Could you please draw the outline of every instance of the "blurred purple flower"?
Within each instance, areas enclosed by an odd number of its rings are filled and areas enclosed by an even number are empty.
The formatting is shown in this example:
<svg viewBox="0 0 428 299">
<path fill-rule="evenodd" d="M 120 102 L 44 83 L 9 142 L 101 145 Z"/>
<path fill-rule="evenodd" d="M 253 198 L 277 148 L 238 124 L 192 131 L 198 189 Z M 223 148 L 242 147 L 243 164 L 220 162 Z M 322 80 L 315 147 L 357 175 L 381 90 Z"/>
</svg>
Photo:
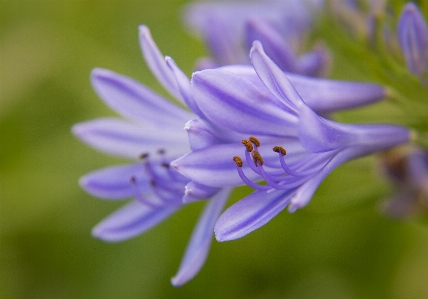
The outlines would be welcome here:
<svg viewBox="0 0 428 299">
<path fill-rule="evenodd" d="M 222 241 L 239 238 L 262 226 L 287 206 L 291 213 L 306 205 L 319 185 L 330 172 L 338 166 L 352 159 L 384 150 L 409 141 L 409 131 L 401 127 L 390 125 L 351 125 L 337 123 L 319 116 L 302 100 L 299 89 L 295 88 L 285 74 L 265 53 L 260 42 L 255 42 L 250 54 L 253 65 L 259 79 L 243 74 L 239 75 L 227 69 L 207 70 L 195 73 L 192 80 L 193 93 L 198 106 L 207 118 L 212 122 L 228 128 L 234 134 L 243 137 L 242 144 L 237 140 L 233 143 L 218 143 L 190 153 L 172 162 L 172 166 L 185 176 L 197 182 L 215 187 L 232 186 L 239 185 L 243 182 L 257 190 L 225 211 L 216 223 L 215 230 L 217 240 Z M 344 83 L 343 93 L 354 94 L 360 90 L 364 93 L 364 84 L 358 89 L 348 83 Z M 257 185 L 254 181 L 265 181 L 267 185 Z M 284 158 L 286 152 L 282 145 L 287 146 L 287 159 Z M 368 91 L 374 86 L 367 85 Z"/>
<path fill-rule="evenodd" d="M 235 2 L 217 2 L 193 3 L 185 8 L 185 22 L 204 39 L 213 58 L 203 58 L 196 68 L 203 69 L 233 64 L 249 64 L 248 52 L 251 47 L 253 41 L 258 40 L 262 42 L 268 55 L 275 61 L 282 70 L 310 76 L 324 76 L 328 70 L 330 59 L 327 50 L 320 44 L 315 46 L 314 50 L 301 56 L 296 53 L 301 53 L 307 32 L 311 25 L 313 11 L 317 9 L 322 5 L 323 1 L 304 1 L 296 0 L 292 1 L 257 1 Z"/>
<path fill-rule="evenodd" d="M 95 237 L 112 242 L 121 241 L 143 233 L 177 211 L 186 203 L 202 199 L 211 198 L 197 224 L 187 248 L 178 272 L 172 280 L 173 285 L 178 286 L 184 284 L 196 275 L 205 262 L 213 236 L 214 223 L 221 212 L 228 196 L 229 189 L 214 188 L 193 182 L 173 170 L 170 166 L 170 161 L 189 151 L 188 141 L 183 126 L 188 120 L 194 119 L 196 115 L 170 102 L 145 86 L 132 79 L 104 69 L 94 69 L 91 75 L 92 84 L 99 97 L 111 108 L 120 114 L 125 119 L 111 118 L 102 118 L 74 125 L 72 131 L 80 139 L 91 146 L 103 152 L 140 161 L 129 164 L 106 168 L 91 173 L 81 178 L 80 184 L 90 194 L 109 200 L 122 200 L 134 197 L 134 200 L 109 216 L 96 226 L 92 232 Z M 164 59 L 151 37 L 149 30 L 146 26 L 139 26 L 140 42 L 144 57 L 152 72 L 169 93 L 183 104 L 191 108 L 196 113 L 200 112 L 185 89 L 191 85 L 188 78 L 178 69 L 170 58 Z"/>
<path fill-rule="evenodd" d="M 384 172 L 396 190 L 394 195 L 383 203 L 382 209 L 390 217 L 401 219 L 420 215 L 428 211 L 428 152 L 422 148 L 414 147 L 407 151 L 403 152 L 391 151 L 382 156 L 381 165 Z"/>
<path fill-rule="evenodd" d="M 409 3 L 404 6 L 399 19 L 397 31 L 398 38 L 406 63 L 408 69 L 414 74 L 420 76 L 426 71 L 427 67 L 428 43 L 428 29 L 427 24 L 422 14 L 414 3 Z"/>
</svg>

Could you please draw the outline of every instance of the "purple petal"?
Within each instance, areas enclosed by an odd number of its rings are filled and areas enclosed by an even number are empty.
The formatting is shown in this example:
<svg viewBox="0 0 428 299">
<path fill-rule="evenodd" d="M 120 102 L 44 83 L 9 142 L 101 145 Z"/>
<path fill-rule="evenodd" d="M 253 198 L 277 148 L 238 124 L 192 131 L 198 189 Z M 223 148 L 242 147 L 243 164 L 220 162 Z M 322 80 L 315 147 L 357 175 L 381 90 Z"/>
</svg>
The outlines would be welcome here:
<svg viewBox="0 0 428 299">
<path fill-rule="evenodd" d="M 107 105 L 125 117 L 141 122 L 145 123 L 149 122 L 155 124 L 166 126 L 181 126 L 187 121 L 192 118 L 192 114 L 177 106 L 162 97 L 138 82 L 130 78 L 113 72 L 108 70 L 98 68 L 93 70 L 91 76 L 92 85 L 99 96 Z"/>
<path fill-rule="evenodd" d="M 269 93 L 263 93 L 254 85 L 249 81 L 244 78 L 220 69 L 206 70 L 195 73 L 192 79 L 192 86 L 195 99 L 205 116 L 211 121 L 236 132 L 247 134 L 251 134 L 273 136 L 291 136 L 295 134 L 293 127 L 297 120 L 295 116 L 287 111 L 280 108 L 269 95 Z"/>
<path fill-rule="evenodd" d="M 204 185 L 198 183 L 194 181 L 190 181 L 185 187 L 185 194 L 183 198 L 183 203 L 189 203 L 205 199 L 212 197 L 215 193 L 217 193 L 219 189 L 217 188 Z"/>
<path fill-rule="evenodd" d="M 310 77 L 289 73 L 284 73 L 308 106 L 318 113 L 328 113 L 338 110 L 354 108 L 376 102 L 385 97 L 386 91 L 384 87 L 378 84 L 330 80 Z M 262 90 L 266 88 L 251 66 L 231 65 L 220 69 L 231 72 L 253 83 L 257 88 Z"/>
<path fill-rule="evenodd" d="M 211 126 L 203 120 L 199 119 L 195 119 L 190 121 L 186 123 L 185 128 L 187 132 L 190 146 L 191 150 L 198 150 L 206 147 L 212 145 L 220 143 L 220 139 L 215 136 Z"/>
<path fill-rule="evenodd" d="M 165 60 L 169 68 L 170 68 L 174 75 L 176 79 L 177 85 L 181 95 L 187 105 L 193 112 L 199 116 L 203 116 L 193 98 L 193 95 L 191 94 L 190 85 L 190 80 L 177 66 L 172 58 L 166 56 Z"/>
<path fill-rule="evenodd" d="M 276 29 L 271 26 L 265 21 L 255 18 L 250 20 L 247 24 L 246 29 L 246 37 L 248 48 L 252 48 L 251 47 L 254 41 L 259 40 L 263 45 L 264 49 L 267 54 L 283 71 L 296 72 L 298 71 L 296 64 L 297 64 L 297 57 L 294 55 L 293 51 L 286 42 L 284 38 Z"/>
<path fill-rule="evenodd" d="M 360 148 L 360 156 L 388 149 L 399 144 L 407 143 L 410 139 L 410 133 L 406 128 L 392 125 L 352 125 L 337 123 L 321 117 L 317 115 L 307 106 L 302 106 L 300 110 L 299 133 L 300 140 L 304 147 L 310 151 L 315 152 L 323 152 L 352 146 L 356 146 Z"/>
<path fill-rule="evenodd" d="M 373 103 L 378 101 L 385 97 L 386 91 L 383 86 L 371 83 L 364 83 L 340 81 L 305 77 L 289 73 L 285 73 L 302 98 L 309 107 L 318 113 L 327 113 L 345 109 L 349 109 Z"/>
<path fill-rule="evenodd" d="M 217 187 L 234 186 L 244 184 L 237 173 L 236 164 L 232 161 L 233 156 L 242 155 L 244 149 L 241 143 L 234 144 L 221 144 L 207 147 L 197 151 L 194 151 L 171 162 L 171 166 L 183 175 L 194 181 L 208 186 Z M 258 177 L 253 174 L 253 178 Z"/>
<path fill-rule="evenodd" d="M 122 199 L 135 196 L 135 191 L 133 186 L 130 181 L 132 177 L 135 177 L 137 182 L 138 190 L 142 192 L 150 190 L 149 178 L 144 170 L 142 164 L 134 163 L 136 164 L 131 164 L 105 168 L 103 169 L 92 172 L 86 175 L 79 180 L 81 187 L 91 194 L 95 196 L 107 199 Z"/>
<path fill-rule="evenodd" d="M 323 77 L 327 75 L 330 64 L 331 58 L 329 53 L 325 47 L 318 45 L 313 51 L 306 54 L 299 58 L 299 69 L 301 74 L 312 77 Z M 299 92 L 299 89 L 293 84 L 296 88 Z M 302 96 L 304 100 L 305 98 Z M 302 95 L 301 93 L 298 94 Z"/>
<path fill-rule="evenodd" d="M 262 191 L 257 191 L 251 194 L 230 207 L 220 216 L 215 225 L 214 229 L 217 240 L 221 242 L 224 241 L 228 241 L 240 238 L 259 228 L 268 222 L 287 206 L 289 203 L 293 194 L 292 192 L 287 190 L 288 191 L 274 191 L 269 193 Z"/>
<path fill-rule="evenodd" d="M 183 103 L 184 101 L 178 88 L 176 79 L 173 73 L 167 65 L 164 57 L 156 45 L 152 38 L 150 31 L 148 27 L 144 25 L 140 25 L 139 28 L 140 45 L 143 53 L 143 56 L 148 66 L 161 85 L 175 98 Z"/>
<path fill-rule="evenodd" d="M 427 65 L 428 43 L 428 27 L 422 14 L 414 3 L 407 3 L 405 6 L 401 14 L 398 25 L 398 39 L 404 55 L 408 69 L 413 73 L 417 75 L 421 75 L 426 71 Z"/>
<path fill-rule="evenodd" d="M 143 153 L 150 152 L 154 152 L 160 149 L 168 149 L 166 155 L 171 158 L 178 156 L 188 151 L 186 135 L 181 128 L 174 130 L 170 128 L 139 126 L 117 119 L 98 119 L 73 125 L 72 131 L 77 137 L 91 146 L 101 151 L 109 154 L 137 159 Z"/>
<path fill-rule="evenodd" d="M 277 65 L 266 55 L 260 42 L 255 41 L 250 52 L 250 56 L 255 70 L 262 81 L 273 94 L 290 109 L 295 110 L 303 103 L 298 93 L 287 77 Z"/>
<path fill-rule="evenodd" d="M 178 205 L 169 205 L 156 208 L 141 204 L 139 202 L 133 201 L 110 215 L 105 219 L 94 227 L 92 231 L 93 236 L 109 242 L 116 242 L 128 239 L 143 233 L 165 219 L 178 210 L 182 206 Z"/>
<path fill-rule="evenodd" d="M 231 190 L 229 189 L 223 189 L 218 192 L 210 201 L 207 205 L 197 224 L 196 225 L 177 274 L 171 279 L 172 284 L 177 287 L 182 285 L 190 280 L 199 272 L 206 260 L 212 241 L 214 225 L 224 206 L 227 200 Z"/>
</svg>

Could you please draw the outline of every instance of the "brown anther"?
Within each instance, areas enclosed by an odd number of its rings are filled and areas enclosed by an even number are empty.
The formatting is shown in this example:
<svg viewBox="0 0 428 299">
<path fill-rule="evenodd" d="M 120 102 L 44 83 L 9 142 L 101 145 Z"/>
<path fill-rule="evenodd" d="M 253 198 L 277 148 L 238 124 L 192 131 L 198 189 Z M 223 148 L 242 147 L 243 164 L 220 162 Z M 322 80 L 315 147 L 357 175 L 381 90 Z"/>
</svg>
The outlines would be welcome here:
<svg viewBox="0 0 428 299">
<path fill-rule="evenodd" d="M 252 152 L 253 150 L 253 146 L 251 142 L 248 140 L 244 139 L 243 138 L 242 143 L 246 148 L 248 152 Z"/>
<path fill-rule="evenodd" d="M 260 142 L 256 137 L 252 136 L 250 136 L 249 139 L 256 147 L 260 147 L 261 143 Z"/>
<path fill-rule="evenodd" d="M 151 179 L 150 181 L 150 185 L 153 187 L 155 187 L 156 183 L 154 179 Z"/>
<path fill-rule="evenodd" d="M 258 166 L 259 163 L 262 166 L 264 163 L 263 159 L 259 152 L 255 150 L 252 153 L 253 160 L 256 166 Z"/>
<path fill-rule="evenodd" d="M 274 152 L 280 153 L 284 156 L 286 155 L 286 151 L 283 147 L 279 146 L 274 146 L 273 149 Z"/>
<path fill-rule="evenodd" d="M 142 159 L 146 159 L 149 155 L 149 153 L 143 153 L 141 154 L 140 154 L 139 158 Z"/>
<path fill-rule="evenodd" d="M 239 156 L 235 156 L 234 155 L 233 160 L 236 164 L 238 167 L 242 167 L 243 166 L 243 162 L 241 158 Z"/>
<path fill-rule="evenodd" d="M 170 164 L 168 163 L 163 162 L 165 163 L 161 163 L 161 166 L 165 168 L 169 168 L 170 166 Z"/>
<path fill-rule="evenodd" d="M 135 176 L 133 176 L 130 178 L 130 182 L 133 184 L 137 183 L 136 182 L 136 180 Z"/>
<path fill-rule="evenodd" d="M 163 148 L 159 149 L 158 149 L 157 153 L 161 155 L 165 154 L 166 150 L 165 152 L 165 149 L 161 149 Z"/>
</svg>

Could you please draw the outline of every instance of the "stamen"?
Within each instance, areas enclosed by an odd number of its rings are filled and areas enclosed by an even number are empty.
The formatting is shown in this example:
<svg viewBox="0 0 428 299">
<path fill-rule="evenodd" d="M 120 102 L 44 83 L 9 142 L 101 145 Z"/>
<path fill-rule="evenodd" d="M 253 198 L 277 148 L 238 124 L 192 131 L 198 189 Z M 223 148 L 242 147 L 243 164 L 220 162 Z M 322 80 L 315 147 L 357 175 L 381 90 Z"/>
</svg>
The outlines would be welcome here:
<svg viewBox="0 0 428 299">
<path fill-rule="evenodd" d="M 239 156 L 235 156 L 234 155 L 233 160 L 240 169 L 243 165 L 243 162 L 241 158 Z"/>
<path fill-rule="evenodd" d="M 255 165 L 258 166 L 258 164 L 263 165 L 264 163 L 263 159 L 259 152 L 255 150 L 251 153 L 252 155 L 252 157 Z"/>
<path fill-rule="evenodd" d="M 286 155 L 286 151 L 283 147 L 279 146 L 274 146 L 273 149 L 274 152 L 280 153 L 284 156 Z"/>
<path fill-rule="evenodd" d="M 251 142 L 248 140 L 244 139 L 243 138 L 242 143 L 246 148 L 248 152 L 252 152 L 253 150 L 253 146 Z"/>
<path fill-rule="evenodd" d="M 144 153 L 140 154 L 139 158 L 143 160 L 149 157 L 149 153 Z"/>
<path fill-rule="evenodd" d="M 159 206 L 149 201 L 142 197 L 141 193 L 138 189 L 137 181 L 135 176 L 133 176 L 130 178 L 130 182 L 133 187 L 134 191 L 134 195 L 137 201 L 138 201 L 143 204 L 147 205 L 153 208 L 158 208 Z"/>
<path fill-rule="evenodd" d="M 256 147 L 260 147 L 261 143 L 260 142 L 256 137 L 252 136 L 250 136 L 249 139 Z"/>
<path fill-rule="evenodd" d="M 164 155 L 166 151 L 165 150 L 165 149 L 160 148 L 162 149 L 158 149 L 157 153 L 160 155 Z"/>
</svg>

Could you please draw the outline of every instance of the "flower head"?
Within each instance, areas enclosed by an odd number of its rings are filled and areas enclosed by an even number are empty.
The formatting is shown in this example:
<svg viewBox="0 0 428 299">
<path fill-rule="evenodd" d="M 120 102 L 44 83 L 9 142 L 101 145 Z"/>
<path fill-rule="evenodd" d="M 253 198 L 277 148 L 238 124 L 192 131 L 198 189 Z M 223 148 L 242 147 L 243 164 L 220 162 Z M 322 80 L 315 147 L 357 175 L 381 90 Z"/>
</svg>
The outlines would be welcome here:
<svg viewBox="0 0 428 299">
<path fill-rule="evenodd" d="M 91 194 L 108 200 L 122 200 L 130 198 L 135 199 L 109 216 L 96 226 L 92 232 L 95 237 L 111 242 L 120 241 L 139 235 L 159 223 L 178 210 L 186 203 L 197 200 L 211 198 L 199 220 L 191 238 L 179 270 L 171 282 L 176 286 L 182 285 L 195 276 L 205 262 L 212 239 L 213 226 L 224 205 L 229 193 L 228 189 L 215 188 L 193 182 L 170 168 L 170 161 L 189 151 L 189 147 L 186 134 L 182 128 L 188 120 L 195 119 L 200 112 L 188 93 L 189 81 L 169 57 L 165 60 L 152 39 L 147 26 L 140 26 L 140 42 L 144 57 L 152 72 L 169 93 L 184 105 L 188 106 L 193 112 L 173 104 L 169 101 L 135 80 L 104 69 L 94 69 L 91 75 L 91 82 L 98 95 L 107 105 L 120 114 L 123 118 L 102 118 L 74 125 L 72 131 L 80 139 L 91 146 L 106 153 L 135 160 L 134 163 L 106 168 L 91 173 L 81 178 L 80 185 Z"/>
<path fill-rule="evenodd" d="M 326 49 L 320 44 L 316 45 L 310 53 L 301 54 L 307 32 L 312 22 L 312 13 L 321 5 L 320 1 L 293 1 L 284 2 L 276 1 L 228 2 L 219 3 L 214 2 L 191 4 L 185 11 L 185 19 L 191 28 L 199 33 L 205 41 L 213 58 L 203 58 L 198 65 L 198 69 L 204 69 L 233 64 L 249 64 L 248 53 L 253 41 L 258 40 L 262 42 L 268 55 L 285 71 L 312 76 L 323 76 L 328 71 L 329 63 L 329 55 Z"/>
<path fill-rule="evenodd" d="M 172 162 L 172 166 L 185 176 L 197 182 L 217 187 L 235 185 L 244 183 L 256 189 L 256 191 L 232 206 L 222 214 L 216 224 L 215 231 L 218 240 L 223 241 L 239 238 L 262 226 L 288 205 L 291 212 L 307 205 L 317 187 L 332 170 L 343 163 L 361 156 L 384 150 L 409 141 L 409 131 L 402 127 L 390 125 L 351 125 L 338 123 L 317 115 L 301 97 L 299 89 L 295 88 L 284 72 L 266 55 L 260 42 L 255 42 L 250 55 L 259 79 L 223 70 L 207 70 L 194 74 L 192 81 L 194 97 L 203 113 L 211 122 L 220 124 L 242 137 L 242 140 L 227 144 L 216 144 L 191 153 Z M 353 94 L 355 86 L 344 83 L 343 92 Z M 254 182 L 264 180 L 266 185 L 258 185 Z M 364 84 L 360 84 L 361 90 L 364 90 Z"/>
</svg>

